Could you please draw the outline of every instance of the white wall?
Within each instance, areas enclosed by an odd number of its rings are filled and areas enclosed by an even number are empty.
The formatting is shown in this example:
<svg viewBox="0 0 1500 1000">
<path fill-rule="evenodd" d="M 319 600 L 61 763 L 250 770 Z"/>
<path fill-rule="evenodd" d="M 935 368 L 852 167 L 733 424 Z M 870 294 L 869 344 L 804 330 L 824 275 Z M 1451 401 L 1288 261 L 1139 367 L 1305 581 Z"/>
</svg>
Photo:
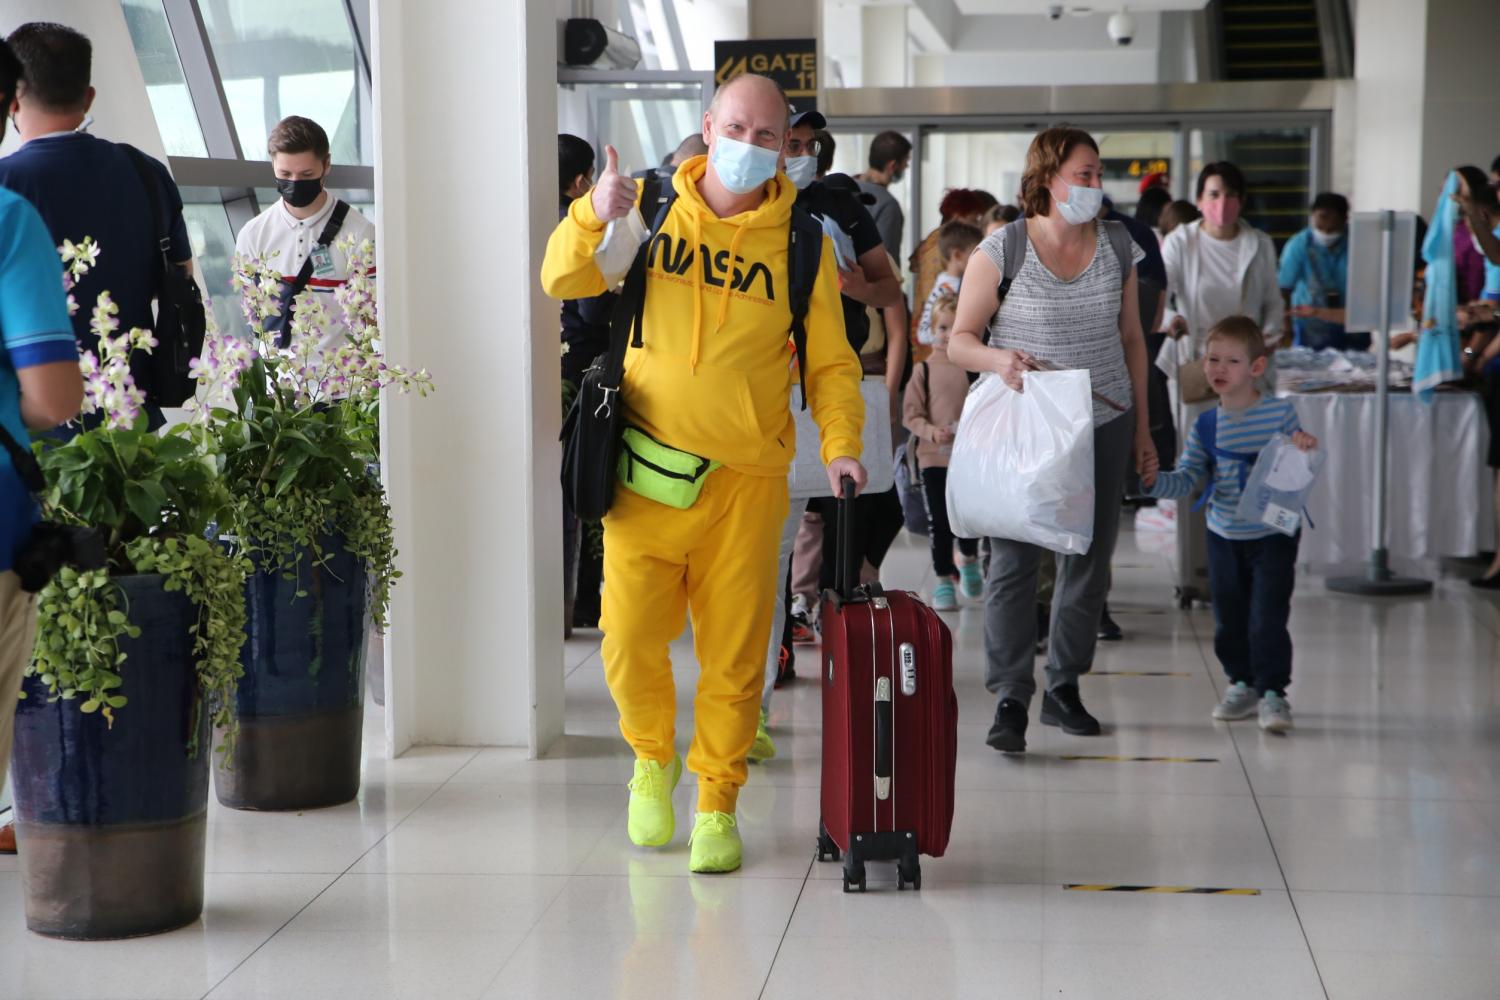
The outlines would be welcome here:
<svg viewBox="0 0 1500 1000">
<path fill-rule="evenodd" d="M 373 10 L 380 298 L 388 351 L 395 361 L 430 367 L 439 390 L 426 400 L 392 396 L 384 407 L 384 471 L 395 517 L 402 578 L 394 591 L 388 658 L 388 728 L 392 753 L 422 743 L 520 745 L 539 752 L 561 732 L 563 706 L 560 454 L 560 376 L 557 304 L 543 297 L 537 276 L 546 238 L 556 220 L 555 23 L 551 3 L 375 0 Z"/>
<path fill-rule="evenodd" d="M 1358 210 L 1392 209 L 1428 212 L 1421 204 L 1422 117 L 1423 113 L 1427 0 L 1361 0 L 1356 17 L 1356 79 L 1354 149 L 1354 207 Z"/>
<path fill-rule="evenodd" d="M 952 53 L 936 53 L 917 57 L 917 84 L 931 86 L 1019 86 L 1114 83 L 1155 83 L 1161 79 L 1161 14 L 1142 12 L 1135 14 L 1138 29 L 1130 47 L 1113 45 L 1106 30 L 1108 15 L 1067 16 L 1055 22 L 1042 15 L 964 17 L 957 26 Z"/>
<path fill-rule="evenodd" d="M 0 0 L 0 35 L 9 35 L 15 28 L 30 21 L 49 21 L 67 25 L 90 37 L 93 47 L 92 82 L 98 93 L 91 112 L 95 120 L 90 133 L 115 141 L 124 141 L 165 162 L 167 157 L 120 4 L 111 0 Z M 20 144 L 7 121 L 6 136 L 0 155 L 11 153 Z"/>
<path fill-rule="evenodd" d="M 1492 0 L 1432 0 L 1427 4 L 1426 67 L 1423 101 L 1421 188 L 1424 215 L 1429 214 L 1447 174 L 1455 165 L 1474 164 L 1486 172 L 1500 151 L 1500 4 Z"/>
</svg>

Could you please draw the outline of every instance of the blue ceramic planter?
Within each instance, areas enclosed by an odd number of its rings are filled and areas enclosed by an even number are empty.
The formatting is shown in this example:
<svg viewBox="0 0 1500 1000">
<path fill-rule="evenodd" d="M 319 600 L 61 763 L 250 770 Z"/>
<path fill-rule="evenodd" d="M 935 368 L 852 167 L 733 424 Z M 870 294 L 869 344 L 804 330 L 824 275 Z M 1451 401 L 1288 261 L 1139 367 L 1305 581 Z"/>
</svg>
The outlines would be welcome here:
<svg viewBox="0 0 1500 1000">
<path fill-rule="evenodd" d="M 210 740 L 209 711 L 199 711 L 191 629 L 197 613 L 184 594 L 163 591 L 160 575 L 142 575 L 116 578 L 132 623 L 142 629 L 139 638 L 121 637 L 120 648 L 128 656 L 121 673 L 128 706 L 118 711 L 112 729 L 100 714 L 83 714 L 77 701 L 48 702 L 45 690 L 36 678 L 27 678 L 16 718 L 13 772 L 27 927 L 44 935 L 77 939 L 109 939 L 158 933 L 192 923 L 202 912 Z M 190 758 L 188 748 L 194 719 L 198 727 L 198 753 Z"/>
<path fill-rule="evenodd" d="M 324 566 L 302 572 L 301 586 L 307 595 L 297 597 L 298 583 L 260 570 L 249 577 L 246 586 L 247 639 L 240 658 L 245 672 L 238 689 L 236 711 L 240 726 L 235 753 L 228 769 L 214 769 L 218 801 L 234 809 L 293 810 L 337 805 L 355 798 L 360 782 L 365 653 L 369 619 L 369 597 L 364 563 L 335 539 L 325 544 L 332 557 Z"/>
</svg>

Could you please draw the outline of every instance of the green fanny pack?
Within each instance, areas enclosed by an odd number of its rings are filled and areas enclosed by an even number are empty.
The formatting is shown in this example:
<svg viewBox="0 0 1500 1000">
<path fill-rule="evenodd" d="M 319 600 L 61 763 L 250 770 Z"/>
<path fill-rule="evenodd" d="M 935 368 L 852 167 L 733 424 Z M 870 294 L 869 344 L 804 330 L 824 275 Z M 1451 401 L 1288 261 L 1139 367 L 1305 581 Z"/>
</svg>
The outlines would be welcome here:
<svg viewBox="0 0 1500 1000">
<path fill-rule="evenodd" d="M 676 509 L 688 510 L 696 503 L 708 475 L 720 467 L 720 463 L 664 445 L 637 428 L 626 426 L 622 434 L 617 467 L 618 480 L 629 490 L 646 498 Z"/>
</svg>

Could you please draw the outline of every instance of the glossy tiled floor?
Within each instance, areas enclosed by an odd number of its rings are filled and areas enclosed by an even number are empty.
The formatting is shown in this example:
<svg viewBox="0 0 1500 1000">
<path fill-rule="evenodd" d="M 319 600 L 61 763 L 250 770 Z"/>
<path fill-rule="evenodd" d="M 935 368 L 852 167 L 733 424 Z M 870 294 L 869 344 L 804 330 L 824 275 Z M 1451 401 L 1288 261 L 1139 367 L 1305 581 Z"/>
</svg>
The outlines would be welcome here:
<svg viewBox="0 0 1500 1000">
<path fill-rule="evenodd" d="M 1171 671 L 1182 677 L 1090 676 L 1083 694 L 1108 727 L 1104 738 L 1080 741 L 1033 725 L 1033 754 L 1005 760 L 982 745 L 991 705 L 978 679 L 982 632 L 976 608 L 954 615 L 961 717 L 958 811 L 949 856 L 925 862 L 922 893 L 895 892 L 893 870 L 873 865 L 868 895 L 844 896 L 835 866 L 810 861 L 818 810 L 818 688 L 803 682 L 779 694 L 772 722 L 783 756 L 755 770 L 740 802 L 748 864 L 734 877 L 689 877 L 684 838 L 660 853 L 631 849 L 623 833 L 628 759 L 615 732 L 595 639 L 568 645 L 569 735 L 541 762 L 511 750 L 425 749 L 385 762 L 372 724 L 364 791 L 356 804 L 297 816 L 211 812 L 207 909 L 200 924 L 156 939 L 100 944 L 57 943 L 25 933 L 15 859 L 0 859 L 0 998 L 456 998 L 972 998 L 1336 998 L 1497 998 L 1500 989 L 1500 607 L 1447 580 L 1433 599 L 1380 605 L 1327 595 L 1319 579 L 1304 580 L 1295 610 L 1297 731 L 1287 739 L 1263 736 L 1252 722 L 1228 726 L 1208 720 L 1221 681 L 1209 650 L 1210 615 L 1175 611 L 1164 558 L 1126 534 L 1117 560 L 1116 611 L 1130 638 L 1101 651 L 1099 671 Z M 1159 895 L 1065 891 L 1067 882 L 1257 888 L 1258 896 Z M 888 580 L 908 587 L 923 581 L 924 553 L 903 541 L 888 565 Z M 1092 763 L 1061 760 L 1068 753 L 1209 757 L 1213 763 Z M 677 647 L 683 716 L 687 716 L 694 668 L 688 643 Z M 678 792 L 681 831 L 691 810 L 691 787 Z"/>
</svg>

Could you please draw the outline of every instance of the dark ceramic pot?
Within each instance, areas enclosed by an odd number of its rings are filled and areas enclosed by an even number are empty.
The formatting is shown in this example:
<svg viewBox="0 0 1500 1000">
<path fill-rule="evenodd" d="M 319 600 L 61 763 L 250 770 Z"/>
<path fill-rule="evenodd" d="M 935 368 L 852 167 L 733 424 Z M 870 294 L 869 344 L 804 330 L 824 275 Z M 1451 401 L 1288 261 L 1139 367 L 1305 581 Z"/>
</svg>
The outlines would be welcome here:
<svg viewBox="0 0 1500 1000">
<path fill-rule="evenodd" d="M 13 765 L 17 831 L 28 929 L 52 937 L 93 940 L 132 937 L 168 931 L 196 921 L 203 908 L 207 789 L 211 756 L 209 711 L 200 709 L 191 631 L 197 610 L 181 592 L 165 592 L 159 574 L 116 578 L 132 623 L 142 630 L 138 638 L 121 637 L 123 693 L 129 700 L 110 727 L 100 713 L 82 714 L 77 701 L 49 702 L 39 679 L 27 677 L 16 717 Z M 190 738 L 196 725 L 197 753 L 189 755 Z"/>
<path fill-rule="evenodd" d="M 295 810 L 332 806 L 353 800 L 360 787 L 364 679 L 369 617 L 367 576 L 363 560 L 347 552 L 338 538 L 324 543 L 331 558 L 323 566 L 302 572 L 303 597 L 297 597 L 298 583 L 261 570 L 249 576 L 246 585 L 247 638 L 240 657 L 244 671 L 235 704 L 239 727 L 235 753 L 227 768 L 215 768 L 216 794 L 225 807 L 253 810 Z"/>
</svg>

